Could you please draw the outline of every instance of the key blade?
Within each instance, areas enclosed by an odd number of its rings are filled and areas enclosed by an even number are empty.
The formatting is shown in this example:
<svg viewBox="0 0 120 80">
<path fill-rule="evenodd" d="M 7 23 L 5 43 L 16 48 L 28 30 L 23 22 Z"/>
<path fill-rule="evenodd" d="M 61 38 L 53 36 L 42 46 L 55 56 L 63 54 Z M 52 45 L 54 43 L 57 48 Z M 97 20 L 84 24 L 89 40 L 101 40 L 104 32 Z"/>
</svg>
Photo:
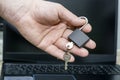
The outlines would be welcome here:
<svg viewBox="0 0 120 80">
<path fill-rule="evenodd" d="M 65 62 L 65 70 L 67 70 L 69 60 L 71 59 L 71 54 L 70 56 L 69 51 L 67 51 L 64 55 L 63 57 Z"/>
<path fill-rule="evenodd" d="M 69 62 L 65 61 L 65 70 L 69 69 L 68 68 L 68 63 Z"/>
</svg>

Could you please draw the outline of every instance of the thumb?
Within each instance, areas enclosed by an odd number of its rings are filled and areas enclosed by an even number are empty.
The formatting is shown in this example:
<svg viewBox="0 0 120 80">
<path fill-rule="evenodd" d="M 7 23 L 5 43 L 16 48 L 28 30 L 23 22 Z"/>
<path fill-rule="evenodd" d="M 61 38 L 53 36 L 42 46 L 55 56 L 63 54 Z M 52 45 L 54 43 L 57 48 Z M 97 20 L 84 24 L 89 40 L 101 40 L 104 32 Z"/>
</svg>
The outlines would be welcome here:
<svg viewBox="0 0 120 80">
<path fill-rule="evenodd" d="M 83 19 L 81 19 L 74 14 L 64 7 L 62 6 L 60 10 L 59 8 L 59 17 L 62 21 L 67 23 L 68 25 L 72 26 L 79 27 L 85 24 L 85 20 Z"/>
</svg>

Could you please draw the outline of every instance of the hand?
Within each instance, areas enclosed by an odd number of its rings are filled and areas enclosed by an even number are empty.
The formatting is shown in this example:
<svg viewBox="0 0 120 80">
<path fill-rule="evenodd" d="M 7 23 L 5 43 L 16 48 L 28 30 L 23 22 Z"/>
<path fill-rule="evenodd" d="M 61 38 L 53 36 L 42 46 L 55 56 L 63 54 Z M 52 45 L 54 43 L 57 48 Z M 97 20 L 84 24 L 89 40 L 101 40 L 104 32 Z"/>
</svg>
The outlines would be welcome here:
<svg viewBox="0 0 120 80">
<path fill-rule="evenodd" d="M 78 28 L 85 24 L 85 20 L 79 18 L 64 7 L 61 5 L 57 3 L 40 0 L 12 0 L 14 1 L 4 0 L 8 2 L 4 2 L 3 9 L 4 14 L 1 16 L 5 19 L 15 26 L 16 26 L 17 30 L 21 33 L 22 36 L 35 46 L 45 51 L 51 55 L 60 59 L 63 60 L 63 56 L 66 50 L 66 49 L 65 45 L 69 42 L 68 39 L 68 35 L 70 35 L 73 31 L 70 29 Z M 84 48 L 79 48 L 76 46 L 75 46 L 69 51 L 72 53 L 79 56 L 84 57 L 88 55 L 88 50 Z M 92 49 L 94 49 L 96 45 L 94 41 L 92 40 L 91 40 L 87 43 L 86 43 L 85 47 Z M 92 28 L 89 23 L 83 30 L 83 31 L 87 33 L 91 31 Z M 73 55 L 70 61 L 71 62 L 75 61 L 74 60 L 74 56 Z M 10 3 L 9 4 L 9 5 L 6 4 Z"/>
</svg>

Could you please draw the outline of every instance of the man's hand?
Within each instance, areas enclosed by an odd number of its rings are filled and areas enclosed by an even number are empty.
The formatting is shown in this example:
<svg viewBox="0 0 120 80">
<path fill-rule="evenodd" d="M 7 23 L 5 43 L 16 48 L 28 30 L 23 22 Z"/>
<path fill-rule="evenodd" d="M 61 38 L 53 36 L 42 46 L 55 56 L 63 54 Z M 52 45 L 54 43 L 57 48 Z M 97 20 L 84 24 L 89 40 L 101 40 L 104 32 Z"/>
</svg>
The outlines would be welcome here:
<svg viewBox="0 0 120 80">
<path fill-rule="evenodd" d="M 51 55 L 63 60 L 63 56 L 66 50 L 67 50 L 65 46 L 69 41 L 68 40 L 68 35 L 70 35 L 73 31 L 71 30 L 75 28 L 79 28 L 86 23 L 85 22 L 85 21 L 81 19 L 72 13 L 64 7 L 61 5 L 57 3 L 40 0 L 3 0 L 2 11 L 3 14 L 1 16 L 9 22 L 14 25 L 24 38 L 26 39 L 35 46 L 45 51 Z M 84 57 L 88 55 L 88 50 L 84 48 L 78 48 L 78 47 L 74 45 L 74 47 L 69 51 L 72 53 L 76 55 Z M 94 41 L 91 40 L 87 43 L 86 43 L 85 47 L 92 49 L 94 49 L 96 45 Z M 87 33 L 91 31 L 92 28 L 91 27 L 89 23 L 83 30 L 83 31 Z M 71 62 L 75 61 L 74 60 L 74 56 L 73 55 L 70 61 Z"/>
</svg>

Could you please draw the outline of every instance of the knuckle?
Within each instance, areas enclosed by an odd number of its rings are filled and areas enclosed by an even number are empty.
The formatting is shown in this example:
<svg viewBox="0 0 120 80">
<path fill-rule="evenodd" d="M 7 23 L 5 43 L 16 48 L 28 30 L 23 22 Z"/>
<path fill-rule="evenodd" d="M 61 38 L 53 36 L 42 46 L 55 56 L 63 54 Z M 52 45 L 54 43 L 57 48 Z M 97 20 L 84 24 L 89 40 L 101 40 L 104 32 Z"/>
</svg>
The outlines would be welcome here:
<svg viewBox="0 0 120 80">
<path fill-rule="evenodd" d="M 47 49 L 45 48 L 47 47 L 45 42 L 43 41 L 41 42 L 38 44 L 37 43 L 37 47 L 43 50 Z"/>
<path fill-rule="evenodd" d="M 57 3 L 57 6 L 61 8 L 62 6 L 63 8 L 63 5 L 59 3 Z"/>
</svg>

